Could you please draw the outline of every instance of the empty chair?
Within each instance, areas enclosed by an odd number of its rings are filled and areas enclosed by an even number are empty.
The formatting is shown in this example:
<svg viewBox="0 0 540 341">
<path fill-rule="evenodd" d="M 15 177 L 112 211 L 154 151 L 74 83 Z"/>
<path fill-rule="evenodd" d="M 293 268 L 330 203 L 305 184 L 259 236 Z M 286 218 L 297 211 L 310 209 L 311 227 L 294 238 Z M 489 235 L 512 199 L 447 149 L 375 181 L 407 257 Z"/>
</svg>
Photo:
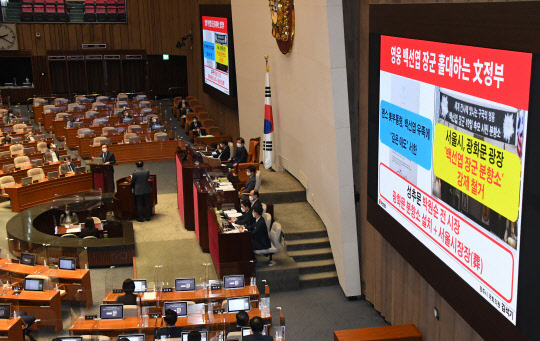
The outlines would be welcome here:
<svg viewBox="0 0 540 341">
<path fill-rule="evenodd" d="M 117 108 L 128 108 L 129 106 L 128 102 L 126 101 L 118 101 L 116 105 Z"/>
<path fill-rule="evenodd" d="M 122 115 L 122 114 L 124 110 L 123 108 L 114 108 L 114 112 L 113 110 L 114 115 Z"/>
<path fill-rule="evenodd" d="M 67 106 L 68 112 L 70 112 L 77 111 L 79 106 L 78 105 L 77 103 L 72 103 L 68 104 L 68 108 Z"/>
<path fill-rule="evenodd" d="M 14 144 L 16 145 L 12 145 L 9 147 L 11 155 L 14 156 L 18 156 L 23 155 L 24 151 L 24 146 L 21 144 Z"/>
<path fill-rule="evenodd" d="M 208 112 L 204 111 L 200 111 L 202 112 L 197 113 L 198 118 L 201 122 L 206 119 L 209 119 L 210 118 Z"/>
<path fill-rule="evenodd" d="M 16 185 L 16 184 L 15 180 L 13 176 L 2 176 L 4 177 L 0 177 L 0 188 L 4 188 Z"/>
<path fill-rule="evenodd" d="M 116 0 L 107 0 L 106 3 L 106 20 L 109 22 L 117 21 L 117 15 Z"/>
<path fill-rule="evenodd" d="M 96 21 L 95 5 L 94 0 L 85 0 L 85 3 L 83 20 L 88 22 L 88 21 L 92 22 Z"/>
<path fill-rule="evenodd" d="M 255 189 L 256 190 L 258 191 L 260 187 L 261 183 L 261 173 L 258 169 L 256 172 L 256 176 Z"/>
<path fill-rule="evenodd" d="M 150 101 L 143 100 L 145 101 L 140 101 L 139 103 L 139 107 L 142 108 L 149 108 L 151 105 Z"/>
<path fill-rule="evenodd" d="M 193 107 L 192 106 L 193 111 L 197 114 L 202 113 L 200 112 L 205 112 L 204 107 L 200 106 L 201 105 L 197 105 Z"/>
<path fill-rule="evenodd" d="M 268 213 L 263 213 L 263 218 L 265 221 L 267 228 L 268 231 L 270 231 L 271 227 L 271 215 Z"/>
<path fill-rule="evenodd" d="M 87 102 L 89 100 L 83 95 L 79 95 L 75 97 L 75 102 L 78 103 L 78 104 Z"/>
<path fill-rule="evenodd" d="M 255 255 L 261 255 L 270 256 L 270 262 L 266 265 L 271 266 L 275 265 L 275 263 L 272 259 L 273 254 L 275 254 L 280 251 L 281 245 L 281 241 L 282 231 L 280 223 L 274 222 L 271 229 L 269 233 L 269 238 L 271 242 L 271 247 L 267 249 L 261 250 L 254 250 Z"/>
<path fill-rule="evenodd" d="M 93 134 L 94 132 L 94 131 L 88 128 L 81 128 L 77 130 L 77 135 L 80 137 L 89 136 Z"/>
<path fill-rule="evenodd" d="M 135 133 L 131 133 L 129 132 L 124 135 L 124 143 L 129 143 L 129 138 L 132 137 L 137 137 L 139 136 Z"/>
<path fill-rule="evenodd" d="M 212 119 L 203 119 L 205 120 L 200 119 L 204 128 L 208 128 L 214 126 L 214 120 Z"/>
<path fill-rule="evenodd" d="M 44 1 L 37 2 L 39 1 L 35 1 L 34 3 L 33 10 L 34 21 L 45 21 L 46 17 L 45 16 L 45 6 L 43 2 Z"/>
<path fill-rule="evenodd" d="M 58 113 L 57 115 L 56 113 L 55 119 L 58 120 L 68 120 L 72 118 L 72 114 L 64 113 Z"/>
<path fill-rule="evenodd" d="M 43 113 L 50 113 L 57 112 L 58 110 L 58 108 L 53 105 L 44 105 L 43 108 Z"/>
<path fill-rule="evenodd" d="M 68 104 L 66 103 L 70 102 L 65 98 L 55 98 L 54 101 L 54 105 Z"/>
<path fill-rule="evenodd" d="M 21 9 L 21 17 L 22 21 L 32 21 L 33 19 L 33 10 L 32 3 L 30 2 L 23 2 Z"/>
<path fill-rule="evenodd" d="M 228 332 L 226 340 L 229 341 L 241 341 L 242 337 L 242 336 L 241 332 L 237 331 L 235 332 Z"/>
<path fill-rule="evenodd" d="M 68 18 L 67 13 L 66 15 L 65 0 L 57 0 L 57 6 L 56 10 L 57 14 L 57 20 L 60 21 L 66 21 Z"/>
<path fill-rule="evenodd" d="M 96 5 L 96 13 L 97 21 L 103 22 L 106 21 L 107 17 L 106 16 L 106 7 L 105 0 L 97 0 L 95 1 Z"/>
<path fill-rule="evenodd" d="M 117 96 L 117 101 L 128 101 L 128 95 L 125 93 L 119 93 Z"/>
<path fill-rule="evenodd" d="M 102 130 L 102 135 L 105 136 L 116 134 L 118 132 L 116 128 L 114 127 L 104 127 Z"/>
<path fill-rule="evenodd" d="M 206 128 L 207 134 L 210 135 L 216 136 L 220 135 L 220 128 L 216 126 L 213 126 Z"/>
<path fill-rule="evenodd" d="M 139 101 L 143 101 L 147 99 L 147 96 L 144 94 L 138 94 L 137 96 L 136 94 L 135 100 Z"/>
<path fill-rule="evenodd" d="M 43 169 L 41 168 L 32 168 L 27 171 L 27 175 L 28 177 L 32 177 L 32 181 L 41 180 L 45 179 L 45 175 Z"/>
<path fill-rule="evenodd" d="M 43 281 L 43 289 L 44 291 L 49 290 L 53 290 L 55 289 L 55 285 L 52 282 L 50 276 L 40 275 L 31 274 L 26 276 L 25 279 L 42 279 Z"/>
<path fill-rule="evenodd" d="M 56 10 L 56 5 L 55 0 L 46 0 L 45 9 L 45 16 L 47 21 L 53 21 L 57 19 Z"/>
<path fill-rule="evenodd" d="M 96 98 L 96 102 L 105 103 L 109 101 L 109 97 L 107 96 L 99 96 L 97 97 Z"/>
<path fill-rule="evenodd" d="M 15 131 L 17 133 L 24 133 L 25 129 L 28 126 L 24 123 L 19 123 L 14 125 L 13 126 L 13 131 Z"/>
<path fill-rule="evenodd" d="M 189 104 L 192 108 L 196 106 L 199 106 L 200 104 L 199 100 L 195 99 L 192 99 L 188 101 Z"/>
<path fill-rule="evenodd" d="M 101 109 L 105 109 L 106 107 L 106 103 L 98 102 L 96 102 L 92 104 L 92 109 L 96 110 Z"/>
<path fill-rule="evenodd" d="M 33 106 L 42 106 L 46 104 L 48 102 L 45 99 L 41 98 L 34 98 L 33 101 Z"/>
<path fill-rule="evenodd" d="M 104 144 L 108 144 L 110 143 L 110 139 L 106 137 L 102 136 L 98 137 L 95 137 L 93 141 L 93 146 L 100 146 Z"/>
<path fill-rule="evenodd" d="M 97 126 L 97 125 L 101 125 L 106 123 L 106 120 L 103 118 L 95 118 L 92 123 L 92 125 Z"/>
<path fill-rule="evenodd" d="M 99 113 L 96 111 L 90 110 L 85 113 L 85 118 L 93 118 L 99 116 Z M 96 104 L 95 102 L 93 105 Z"/>
<path fill-rule="evenodd" d="M 164 132 L 158 132 L 154 134 L 154 140 L 158 141 L 159 140 L 161 141 L 169 139 L 168 138 L 168 134 Z"/>
<path fill-rule="evenodd" d="M 129 134 L 130 133 L 135 133 L 140 132 L 142 131 L 142 127 L 139 125 L 129 125 L 127 130 Z"/>
<path fill-rule="evenodd" d="M 126 13 L 125 0 L 117 0 L 117 7 L 118 17 L 118 21 L 125 22 L 126 20 Z"/>
</svg>

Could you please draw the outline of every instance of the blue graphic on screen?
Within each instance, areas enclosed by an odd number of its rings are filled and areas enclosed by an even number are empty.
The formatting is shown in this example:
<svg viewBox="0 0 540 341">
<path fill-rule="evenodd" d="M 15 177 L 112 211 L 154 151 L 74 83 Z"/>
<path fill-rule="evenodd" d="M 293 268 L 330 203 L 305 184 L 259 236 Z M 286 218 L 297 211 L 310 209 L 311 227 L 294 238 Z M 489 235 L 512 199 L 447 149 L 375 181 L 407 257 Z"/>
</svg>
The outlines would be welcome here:
<svg viewBox="0 0 540 341">
<path fill-rule="evenodd" d="M 204 58 L 211 60 L 215 60 L 215 50 L 214 43 L 208 42 L 209 41 L 205 41 L 203 42 Z"/>
</svg>

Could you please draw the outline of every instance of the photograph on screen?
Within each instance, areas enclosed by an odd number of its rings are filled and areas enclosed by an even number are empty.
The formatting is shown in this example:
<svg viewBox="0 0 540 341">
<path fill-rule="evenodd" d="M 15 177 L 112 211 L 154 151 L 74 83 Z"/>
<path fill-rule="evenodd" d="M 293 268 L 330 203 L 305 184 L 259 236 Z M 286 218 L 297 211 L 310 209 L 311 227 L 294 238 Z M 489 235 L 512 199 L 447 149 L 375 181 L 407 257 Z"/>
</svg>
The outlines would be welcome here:
<svg viewBox="0 0 540 341">
<path fill-rule="evenodd" d="M 516 324 L 517 292 L 523 180 L 532 54 L 385 36 L 381 36 L 379 82 L 378 204 L 510 321 Z"/>
</svg>

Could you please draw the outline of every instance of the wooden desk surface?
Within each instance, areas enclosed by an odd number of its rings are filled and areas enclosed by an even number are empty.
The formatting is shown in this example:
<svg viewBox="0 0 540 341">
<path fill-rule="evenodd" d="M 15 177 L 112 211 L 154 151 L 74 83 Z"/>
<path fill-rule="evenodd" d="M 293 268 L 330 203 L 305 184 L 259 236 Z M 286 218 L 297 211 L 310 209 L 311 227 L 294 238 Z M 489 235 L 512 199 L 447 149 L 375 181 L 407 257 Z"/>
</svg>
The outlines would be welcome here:
<svg viewBox="0 0 540 341">
<path fill-rule="evenodd" d="M 148 326 L 143 326 L 139 317 L 127 317 L 122 320 L 85 320 L 83 317 L 76 320 L 73 325 L 69 328 L 70 332 L 77 335 L 90 334 L 94 332 L 105 333 L 109 332 L 116 336 L 123 333 L 127 330 L 139 329 L 145 334 L 154 334 L 154 330 L 164 325 L 162 318 L 148 318 Z M 185 317 L 179 317 L 175 326 L 186 328 L 206 327 L 221 324 L 236 324 L 236 313 L 226 313 L 218 315 L 208 314 L 190 314 Z M 257 308 L 253 308 L 248 313 L 250 319 L 255 316 L 259 316 L 265 320 L 271 322 L 271 315 L 267 309 L 261 310 Z"/>
<path fill-rule="evenodd" d="M 0 168 L 0 177 L 5 176 L 13 176 L 16 182 L 20 183 L 22 178 L 27 177 L 27 171 L 32 168 L 36 168 L 34 167 L 24 167 L 19 170 L 15 170 L 11 172 L 3 172 L 2 168 L 1 170 Z M 63 163 L 59 161 L 60 162 L 52 163 L 39 167 L 42 168 L 45 174 L 45 176 L 48 172 L 53 171 L 58 171 L 58 169 L 59 165 Z M 79 165 L 80 163 L 75 162 Z"/>
<path fill-rule="evenodd" d="M 249 297 L 259 296 L 259 292 L 257 286 L 247 286 L 242 289 L 223 289 L 207 293 L 207 289 L 201 289 L 191 292 L 160 292 L 156 295 L 156 299 L 150 300 L 143 300 L 143 302 L 149 302 L 182 301 L 205 301 L 209 299 L 222 300 L 231 297 L 251 296 Z M 102 302 L 106 304 L 115 303 L 118 296 L 123 295 L 123 293 L 116 293 L 110 292 Z"/>
<path fill-rule="evenodd" d="M 7 335 L 7 340 L 12 341 L 23 341 L 22 324 L 22 320 L 20 317 L 15 319 L 11 318 L 7 320 L 0 320 L 0 331 Z"/>
<path fill-rule="evenodd" d="M 21 320 L 21 318 L 19 317 L 15 319 L 14 318 L 6 319 L 1 319 L 0 322 L 0 331 L 4 331 L 4 332 L 9 330 Z"/>
<path fill-rule="evenodd" d="M 60 291 L 52 290 L 46 290 L 41 292 L 37 291 L 27 291 L 23 290 L 17 295 L 13 294 L 16 292 L 12 289 L 7 289 L 6 295 L 0 295 L 0 299 L 8 300 L 13 301 L 19 301 L 23 300 L 27 301 L 44 302 L 48 302 L 52 300 L 57 296 L 60 298 Z"/>
<path fill-rule="evenodd" d="M 19 212 L 30 207 L 47 202 L 52 201 L 56 194 L 66 194 L 79 192 L 93 189 L 93 175 L 90 173 L 85 173 L 81 174 L 69 174 L 62 178 L 52 179 L 47 179 L 25 186 L 18 184 L 4 189 L 9 196 L 11 201 L 12 212 Z"/>
<path fill-rule="evenodd" d="M 423 341 L 423 335 L 414 324 L 408 324 L 406 325 L 380 327 L 335 331 L 334 334 L 334 341 L 390 341 L 394 340 L 405 341 Z"/>
<path fill-rule="evenodd" d="M 138 160 L 149 161 L 154 161 L 171 160 L 175 158 L 178 141 L 176 140 L 169 140 L 165 141 L 142 142 L 129 144 L 113 144 L 109 146 L 109 151 L 115 154 L 117 164 L 128 163 L 133 163 Z M 97 157 L 101 151 L 101 146 L 91 146 L 91 157 Z"/>
</svg>

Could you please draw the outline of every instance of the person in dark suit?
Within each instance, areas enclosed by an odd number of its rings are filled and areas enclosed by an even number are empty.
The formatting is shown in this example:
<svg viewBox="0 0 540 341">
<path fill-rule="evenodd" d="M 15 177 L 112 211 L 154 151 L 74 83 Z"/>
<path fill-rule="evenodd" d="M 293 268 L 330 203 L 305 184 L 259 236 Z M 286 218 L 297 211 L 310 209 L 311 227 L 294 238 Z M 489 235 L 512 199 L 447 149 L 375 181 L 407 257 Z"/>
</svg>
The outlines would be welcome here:
<svg viewBox="0 0 540 341">
<path fill-rule="evenodd" d="M 102 147 L 102 151 L 98 156 L 102 158 L 104 163 L 105 164 L 109 164 L 114 165 L 116 162 L 115 156 L 113 152 L 108 151 L 108 146 L 107 144 L 103 144 Z"/>
<path fill-rule="evenodd" d="M 221 152 L 218 157 L 222 162 L 227 162 L 230 158 L 231 153 L 229 145 L 227 140 L 224 139 L 220 141 Z"/>
<path fill-rule="evenodd" d="M 262 250 L 267 249 L 271 247 L 271 243 L 268 235 L 268 231 L 265 220 L 262 217 L 263 211 L 262 207 L 253 207 L 252 211 L 255 222 L 245 227 L 251 232 L 252 246 L 252 250 Z"/>
<path fill-rule="evenodd" d="M 137 205 L 138 216 L 137 221 L 142 222 L 144 221 L 143 216 L 143 206 L 144 204 L 145 216 L 146 220 L 149 221 L 150 220 L 151 212 L 150 197 L 152 192 L 152 188 L 149 179 L 150 175 L 149 171 L 143 169 L 144 164 L 142 160 L 136 161 L 136 170 L 132 173 L 131 178 L 131 182 L 133 186 L 133 192 L 135 196 L 135 200 Z"/>
<path fill-rule="evenodd" d="M 118 296 L 116 299 L 116 303 L 121 303 L 125 305 L 136 305 L 137 303 L 137 295 L 134 294 L 135 288 L 135 284 L 132 279 L 127 279 L 123 282 L 122 289 L 125 295 Z"/>
<path fill-rule="evenodd" d="M 77 166 L 76 164 L 71 161 L 71 158 L 68 154 L 65 158 L 65 163 L 61 165 L 60 164 L 59 170 L 61 175 L 64 175 L 70 173 L 74 173 L 74 171 Z"/>
<path fill-rule="evenodd" d="M 189 332 L 187 339 L 187 341 L 201 341 L 201 333 L 199 331 L 193 330 Z"/>
<path fill-rule="evenodd" d="M 251 203 L 252 207 L 252 208 L 259 207 L 262 209 L 262 204 L 259 198 L 259 192 L 256 190 L 252 190 L 250 193 L 249 199 Z"/>
<path fill-rule="evenodd" d="M 237 143 L 237 149 L 234 157 L 228 160 L 227 164 L 228 168 L 232 168 L 237 166 L 240 163 L 245 163 L 247 159 L 248 153 L 245 147 L 244 146 L 245 142 L 243 138 L 239 137 L 237 140 L 236 145 Z"/>
<path fill-rule="evenodd" d="M 59 160 L 59 152 L 60 151 L 56 150 L 56 145 L 53 143 L 49 142 L 48 144 L 47 142 L 47 146 L 48 152 L 47 150 L 44 154 L 44 161 L 47 162 L 58 162 Z"/>
<path fill-rule="evenodd" d="M 250 321 L 250 326 L 253 334 L 251 335 L 246 336 L 242 337 L 242 341 L 272 341 L 274 337 L 266 335 L 262 335 L 262 332 L 264 328 L 264 323 L 261 317 L 257 316 L 254 316 Z"/>
<path fill-rule="evenodd" d="M 80 233 L 80 237 L 83 238 L 87 236 L 93 236 L 97 238 L 101 237 L 100 236 L 100 232 L 95 226 L 94 220 L 90 217 L 87 217 L 84 223 L 84 227 L 81 231 Z"/>
<path fill-rule="evenodd" d="M 230 221 L 239 225 L 248 225 L 252 223 L 253 221 L 252 208 L 251 203 L 247 200 L 242 200 L 241 203 L 241 209 L 243 213 L 241 217 L 235 218 L 231 218 Z"/>
<path fill-rule="evenodd" d="M 247 176 L 249 177 L 244 187 L 240 192 L 239 194 L 242 198 L 243 195 L 248 195 L 253 190 L 255 190 L 256 180 L 256 171 L 257 171 L 255 166 L 250 166 L 248 167 Z"/>
<path fill-rule="evenodd" d="M 249 322 L 249 318 L 248 314 L 244 311 L 239 311 L 236 315 L 236 319 L 237 323 L 236 326 L 233 326 L 226 329 L 226 336 L 231 332 L 237 332 L 241 331 L 242 327 L 248 327 Z"/>
<path fill-rule="evenodd" d="M 206 135 L 205 129 L 202 128 L 202 123 L 199 121 L 198 120 L 196 116 L 193 118 L 192 122 L 189 127 L 189 130 L 193 132 L 193 136 L 196 137 L 203 135 Z"/>
<path fill-rule="evenodd" d="M 158 340 L 162 338 L 180 338 L 182 333 L 183 329 L 180 327 L 175 326 L 177 319 L 177 314 L 174 310 L 168 309 L 165 312 L 165 316 L 162 321 L 165 321 L 166 326 L 155 330 L 155 335 L 154 340 Z"/>
</svg>

